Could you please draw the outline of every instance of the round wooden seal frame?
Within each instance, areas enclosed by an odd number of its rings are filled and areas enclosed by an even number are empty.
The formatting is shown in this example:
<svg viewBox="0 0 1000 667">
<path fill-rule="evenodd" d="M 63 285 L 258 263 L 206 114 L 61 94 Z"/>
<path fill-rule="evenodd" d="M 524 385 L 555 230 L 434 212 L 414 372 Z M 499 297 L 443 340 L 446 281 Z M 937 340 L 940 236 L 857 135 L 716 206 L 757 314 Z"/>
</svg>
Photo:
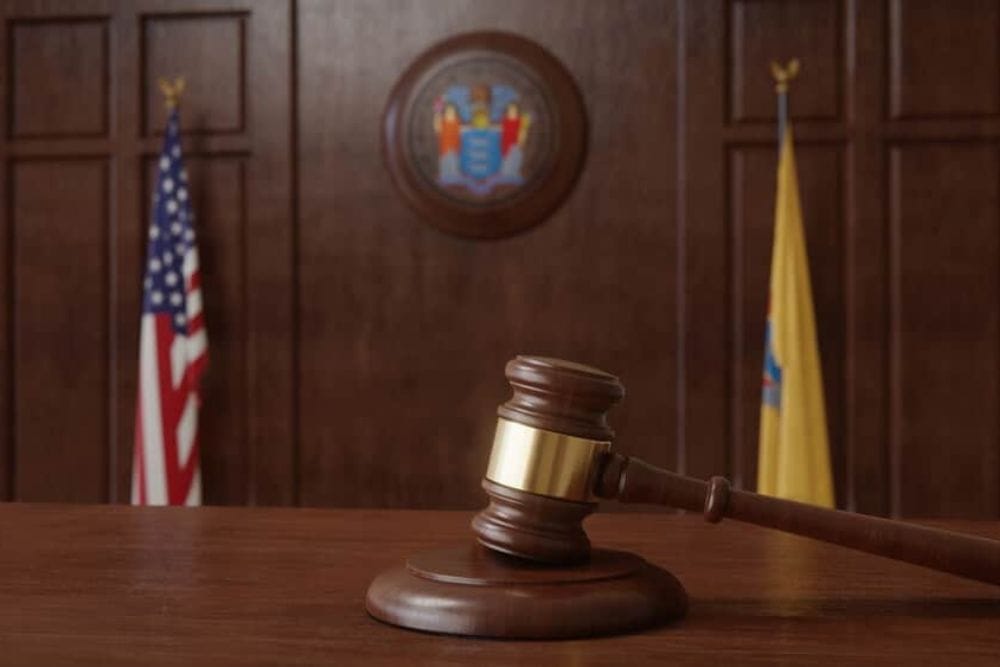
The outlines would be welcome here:
<svg viewBox="0 0 1000 667">
<path fill-rule="evenodd" d="M 586 150 L 587 123 L 581 95 L 570 74 L 557 59 L 537 43 L 512 34 L 500 32 L 476 32 L 455 36 L 428 49 L 407 69 L 392 90 L 382 120 L 383 153 L 387 167 L 404 200 L 429 223 L 446 232 L 466 237 L 489 238 L 508 236 L 537 224 L 554 211 L 570 192 L 580 170 Z"/>
</svg>

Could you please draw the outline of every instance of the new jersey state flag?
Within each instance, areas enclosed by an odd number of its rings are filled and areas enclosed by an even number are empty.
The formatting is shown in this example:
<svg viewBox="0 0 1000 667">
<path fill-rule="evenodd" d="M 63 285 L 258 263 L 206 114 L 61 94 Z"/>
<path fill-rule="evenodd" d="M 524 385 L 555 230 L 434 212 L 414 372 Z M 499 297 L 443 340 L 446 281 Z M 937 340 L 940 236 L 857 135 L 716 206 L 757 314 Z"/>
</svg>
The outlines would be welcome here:
<svg viewBox="0 0 1000 667">
<path fill-rule="evenodd" d="M 764 370 L 759 440 L 758 492 L 820 506 L 833 507 L 834 500 L 820 358 L 817 342 L 812 295 L 790 124 L 783 132 L 778 168 L 775 213 L 775 231 L 770 280 L 769 309 L 766 330 Z"/>
</svg>

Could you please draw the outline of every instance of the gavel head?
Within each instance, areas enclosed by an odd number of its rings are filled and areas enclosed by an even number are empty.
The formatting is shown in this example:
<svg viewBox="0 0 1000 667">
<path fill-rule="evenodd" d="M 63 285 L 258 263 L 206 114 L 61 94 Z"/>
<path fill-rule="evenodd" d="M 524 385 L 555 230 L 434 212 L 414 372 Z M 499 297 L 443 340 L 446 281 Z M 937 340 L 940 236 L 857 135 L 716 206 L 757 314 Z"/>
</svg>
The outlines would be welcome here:
<svg viewBox="0 0 1000 667">
<path fill-rule="evenodd" d="M 606 412 L 625 395 L 617 376 L 577 363 L 543 357 L 519 356 L 506 365 L 506 376 L 513 390 L 513 397 L 498 408 L 498 424 L 483 486 L 490 498 L 489 506 L 473 518 L 472 529 L 481 544 L 493 550 L 545 563 L 571 563 L 587 560 L 591 546 L 581 523 L 596 507 L 595 489 L 602 466 L 610 453 L 613 434 L 606 421 Z"/>
</svg>

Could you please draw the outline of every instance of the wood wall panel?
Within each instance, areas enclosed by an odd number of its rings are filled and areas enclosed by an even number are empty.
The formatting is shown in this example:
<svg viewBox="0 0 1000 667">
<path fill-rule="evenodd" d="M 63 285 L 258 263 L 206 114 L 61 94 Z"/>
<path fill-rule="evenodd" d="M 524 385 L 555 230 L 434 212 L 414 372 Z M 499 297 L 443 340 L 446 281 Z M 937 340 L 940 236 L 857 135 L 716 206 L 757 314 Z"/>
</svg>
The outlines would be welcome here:
<svg viewBox="0 0 1000 667">
<path fill-rule="evenodd" d="M 509 395 L 501 369 L 518 352 L 562 355 L 618 371 L 629 388 L 629 398 L 615 417 L 631 451 L 668 465 L 674 458 L 674 286 L 671 268 L 675 251 L 672 223 L 674 150 L 673 12 L 665 2 L 631 2 L 624 13 L 614 3 L 562 2 L 437 2 L 432 13 L 425 2 L 299 3 L 301 202 L 300 284 L 302 501 L 307 504 L 475 507 L 483 502 L 479 483 L 488 455 L 497 406 Z M 377 118 L 399 73 L 424 49 L 449 35 L 485 26 L 520 33 L 541 43 L 563 61 L 581 86 L 590 118 L 591 157 L 571 198 L 545 224 L 527 233 L 494 243 L 447 237 L 420 220 L 399 200 L 381 162 Z"/>
<path fill-rule="evenodd" d="M 0 25 L 0 58 L 7 58 L 0 66 L 0 71 L 7 72 L 4 85 L 0 85 L 0 164 L 0 501 L 9 499 L 16 483 L 16 472 L 14 468 L 14 435 L 12 424 L 15 413 L 13 401 L 13 342 L 12 338 L 13 306 L 13 256 L 11 210 L 9 194 L 9 125 L 11 90 L 9 67 L 10 22 L 4 17 L 7 25 Z"/>
<path fill-rule="evenodd" d="M 843 69 L 842 48 L 842 3 L 837 0 L 812 0 L 801 2 L 786 2 L 771 0 L 731 0 L 728 7 L 729 53 L 728 70 L 730 119 L 737 122 L 760 121 L 774 121 L 776 114 L 770 65 L 775 60 L 784 63 L 793 58 L 808 57 L 809 75 L 804 77 L 795 85 L 795 102 L 792 110 L 795 117 L 814 119 L 835 119 L 841 115 Z"/>
<path fill-rule="evenodd" d="M 1000 304 L 1000 209 L 998 197 L 1000 154 L 994 144 L 934 145 L 898 145 L 891 149 L 891 180 L 890 221 L 894 252 L 892 263 L 893 317 L 892 329 L 893 397 L 893 466 L 898 472 L 894 492 L 899 514 L 996 517 L 1000 512 L 1000 459 L 997 403 L 1000 362 L 998 311 Z"/>
<path fill-rule="evenodd" d="M 9 134 L 14 137 L 104 136 L 108 129 L 110 63 L 107 19 L 83 17 L 14 21 L 9 26 L 10 35 L 9 58 L 7 69 L 11 92 L 9 124 Z"/>
<path fill-rule="evenodd" d="M 151 212 L 150 187 L 146 173 L 149 157 L 144 153 L 141 141 L 141 85 L 142 81 L 141 52 L 141 7 L 136 3 L 118 7 L 111 20 L 112 34 L 115 46 L 113 56 L 115 79 L 112 92 L 114 125 L 111 149 L 116 168 L 113 172 L 113 221 L 112 258 L 114 290 L 112 297 L 112 436 L 110 445 L 113 453 L 109 478 L 109 501 L 119 503 L 130 502 L 138 374 L 139 319 L 135 314 L 141 311 L 143 291 L 139 276 L 143 275 Z"/>
<path fill-rule="evenodd" d="M 291 3 L 260 0 L 210 0 L 115 2 L 100 0 L 57 0 L 47 3 L 17 1 L 0 5 L 0 69 L 31 83 L 26 89 L 0 86 L 0 126 L 8 128 L 0 144 L 0 224 L 3 234 L 0 288 L 22 273 L 20 266 L 39 267 L 16 284 L 17 302 L 48 304 L 35 293 L 46 290 L 58 261 L 71 261 L 65 245 L 80 242 L 72 215 L 103 215 L 103 239 L 93 260 L 104 262 L 95 277 L 89 262 L 68 274 L 82 285 L 82 272 L 90 276 L 81 291 L 89 305 L 97 288 L 104 308 L 83 322 L 88 328 L 80 343 L 54 355 L 62 366 L 68 353 L 86 359 L 74 370 L 104 384 L 95 391 L 74 380 L 40 400 L 33 368 L 49 355 L 50 338 L 20 336 L 21 328 L 41 325 L 41 313 L 25 325 L 17 319 L 0 334 L 3 368 L 16 363 L 18 372 L 4 372 L 0 384 L 2 497 L 128 501 L 135 407 L 141 279 L 149 220 L 151 179 L 145 174 L 160 148 L 163 112 L 156 81 L 159 76 L 185 75 L 189 83 L 181 109 L 203 263 L 210 352 L 203 420 L 205 499 L 213 503 L 291 502 L 294 498 L 294 426 L 290 426 L 293 376 L 291 173 Z M 105 165 L 101 205 L 75 195 L 93 190 L 89 181 L 74 182 L 75 172 L 33 176 L 27 198 L 5 194 L 9 170 L 35 164 Z M 53 425 L 75 420 L 80 441 L 70 451 L 68 427 L 44 449 L 36 445 L 48 434 L 36 414 L 57 402 L 71 405 Z M 29 248 L 5 243 L 21 234 L 22 200 L 43 220 Z M 43 130 L 22 131 L 24 123 L 15 124 L 16 97 L 22 90 Z M 73 122 L 74 112 L 88 118 L 102 108 L 103 136 L 73 126 L 72 135 L 58 123 Z M 85 418 L 99 400 L 102 431 Z M 101 356 L 79 346 L 97 341 L 103 345 Z M 3 321 L 17 314 L 12 295 Z M 10 348 L 8 328 L 17 333 L 17 350 Z"/>
<path fill-rule="evenodd" d="M 149 208 L 147 167 L 159 149 L 162 115 L 156 77 L 186 74 L 184 125 L 205 270 L 210 354 L 203 436 L 206 500 L 217 503 L 475 508 L 498 403 L 506 397 L 503 362 L 520 351 L 571 357 L 619 372 L 629 390 L 627 401 L 612 417 L 622 449 L 693 475 L 726 474 L 741 488 L 754 488 L 761 357 L 772 228 L 776 135 L 771 60 L 803 62 L 791 96 L 839 506 L 899 516 L 1000 516 L 1000 429 L 992 416 L 999 394 L 997 193 L 1000 189 L 1000 10 L 995 2 L 808 0 L 558 0 L 543 3 L 458 0 L 137 0 L 8 0 L 0 9 L 0 285 L 0 497 L 128 499 L 141 273 Z M 589 153 L 577 188 L 549 221 L 521 235 L 492 243 L 455 239 L 427 227 L 400 201 L 381 162 L 378 121 L 392 83 L 419 52 L 457 31 L 503 29 L 537 40 L 564 62 L 580 86 L 589 114 Z M 61 416 L 87 437 L 72 446 L 61 432 L 50 440 L 36 416 L 52 397 L 35 398 L 34 367 L 61 372 L 68 358 L 21 334 L 56 315 L 14 305 L 44 303 L 50 272 L 66 244 L 95 245 L 100 238 L 104 255 L 88 255 L 87 273 L 103 271 L 107 292 L 82 291 L 85 302 L 104 308 L 70 373 L 105 385 L 105 396 L 86 394 Z M 66 232 L 64 210 L 87 223 Z"/>
<path fill-rule="evenodd" d="M 955 2 L 939 2 L 924 0 L 891 0 L 889 17 L 890 61 L 889 99 L 892 118 L 976 116 L 995 116 L 1000 110 L 1000 6 L 993 0 L 962 0 Z"/>
<path fill-rule="evenodd" d="M 738 486 L 742 480 L 742 472 L 731 466 L 732 418 L 731 379 L 730 366 L 732 355 L 729 265 L 731 254 L 729 196 L 727 147 L 719 129 L 728 112 L 728 55 L 725 17 L 726 6 L 716 1 L 713 5 L 680 3 L 678 57 L 680 61 L 678 96 L 678 187 L 675 213 L 679 251 L 677 255 L 678 297 L 677 321 L 678 339 L 678 471 L 703 478 L 718 474 L 728 474 Z M 697 81 L 697 94 L 687 94 L 693 81 Z"/>
<path fill-rule="evenodd" d="M 240 13 L 150 14 L 143 17 L 142 47 L 144 70 L 144 134 L 161 134 L 166 116 L 157 80 L 162 76 L 173 77 L 183 72 L 188 85 L 184 95 L 185 133 L 224 133 L 241 132 L 245 127 L 245 91 L 246 13 Z"/>
<path fill-rule="evenodd" d="M 245 161 L 237 157 L 196 157 L 188 161 L 192 188 L 192 204 L 195 210 L 202 272 L 206 327 L 212 334 L 210 361 L 212 372 L 206 374 L 203 393 L 205 405 L 215 406 L 202 420 L 201 439 L 203 448 L 202 469 L 206 503 L 245 503 L 250 495 L 247 477 L 247 406 L 246 227 Z"/>
<path fill-rule="evenodd" d="M 13 287 L 14 428 L 16 483 L 13 496 L 18 500 L 79 501 L 98 502 L 106 500 L 109 429 L 108 372 L 108 166 L 104 159 L 20 161 L 12 165 Z"/>
<path fill-rule="evenodd" d="M 247 70 L 247 128 L 253 141 L 251 154 L 246 161 L 245 216 L 247 328 L 247 398 L 248 502 L 258 504 L 296 504 L 299 490 L 299 431 L 295 406 L 299 388 L 296 362 L 299 357 L 297 310 L 301 298 L 297 283 L 296 254 L 299 221 L 295 187 L 298 167 L 295 155 L 297 135 L 295 49 L 294 3 L 256 2 L 247 29 Z"/>
<path fill-rule="evenodd" d="M 688 471 L 703 477 L 723 471 L 740 488 L 755 488 L 764 327 L 773 233 L 773 215 L 777 150 L 774 95 L 769 62 L 797 57 L 804 64 L 790 103 L 795 129 L 799 174 L 820 338 L 836 487 L 842 506 L 851 503 L 847 440 L 848 342 L 846 321 L 847 201 L 853 184 L 846 179 L 845 120 L 848 27 L 847 6 L 838 2 L 713 2 L 683 3 L 685 40 L 682 51 L 687 86 L 681 100 L 684 109 L 683 202 L 678 221 L 686 241 L 684 304 L 680 324 L 684 329 L 684 442 Z M 726 29 L 720 42 L 718 25 Z M 756 106 L 753 115 L 743 110 Z"/>
<path fill-rule="evenodd" d="M 888 173 L 885 128 L 888 101 L 886 91 L 888 48 L 885 37 L 887 28 L 886 3 L 856 2 L 848 5 L 847 29 L 848 43 L 854 46 L 847 51 L 848 71 L 854 74 L 845 82 L 850 129 L 842 134 L 847 140 L 845 147 L 844 265 L 845 341 L 845 394 L 844 435 L 846 478 L 845 496 L 840 500 L 846 509 L 875 514 L 890 513 L 888 425 L 889 419 L 887 336 L 889 321 L 887 260 L 889 256 L 886 194 Z"/>
</svg>

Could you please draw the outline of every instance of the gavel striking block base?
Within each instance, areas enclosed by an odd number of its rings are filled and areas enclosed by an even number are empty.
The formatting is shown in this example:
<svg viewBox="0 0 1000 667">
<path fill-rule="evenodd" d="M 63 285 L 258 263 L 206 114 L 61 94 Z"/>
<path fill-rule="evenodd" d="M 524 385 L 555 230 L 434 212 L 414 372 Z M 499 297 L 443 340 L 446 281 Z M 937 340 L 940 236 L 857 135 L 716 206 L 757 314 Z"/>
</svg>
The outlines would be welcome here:
<svg viewBox="0 0 1000 667">
<path fill-rule="evenodd" d="M 379 621 L 411 629 L 437 633 L 511 639 L 564 639 L 628 633 L 666 624 L 683 616 L 687 608 L 687 596 L 680 582 L 671 573 L 652 565 L 635 554 L 595 548 L 587 561 L 573 565 L 548 565 L 535 563 L 503 554 L 472 544 L 419 553 L 409 558 L 405 564 L 382 573 L 371 583 L 366 596 L 366 610 Z"/>
</svg>

